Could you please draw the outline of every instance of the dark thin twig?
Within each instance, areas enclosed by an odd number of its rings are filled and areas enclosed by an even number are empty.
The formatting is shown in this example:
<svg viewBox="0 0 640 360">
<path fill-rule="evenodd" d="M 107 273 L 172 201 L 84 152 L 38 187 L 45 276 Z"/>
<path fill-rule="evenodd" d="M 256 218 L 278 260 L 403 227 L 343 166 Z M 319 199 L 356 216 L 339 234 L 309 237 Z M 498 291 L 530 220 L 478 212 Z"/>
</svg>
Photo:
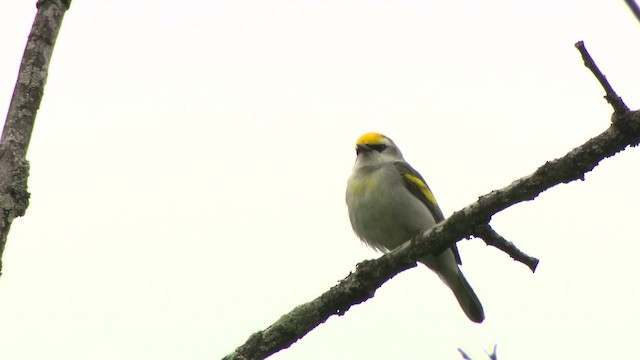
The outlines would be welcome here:
<svg viewBox="0 0 640 360">
<path fill-rule="evenodd" d="M 489 353 L 485 351 L 485 353 L 489 359 L 490 360 L 497 360 L 497 344 L 495 344 L 491 353 Z M 463 360 L 473 360 L 469 355 L 460 348 L 457 348 L 458 351 L 461 355 Z"/>
<path fill-rule="evenodd" d="M 497 344 L 494 344 L 493 351 L 491 353 L 487 353 L 488 356 L 490 360 L 497 360 Z"/>
<path fill-rule="evenodd" d="M 618 96 L 609 83 L 606 78 L 599 69 L 588 52 L 583 41 L 579 41 L 574 46 L 579 50 L 585 65 L 594 75 L 606 92 L 605 98 L 613 107 L 615 114 L 620 115 L 629 111 L 629 109 L 620 97 Z"/>
<path fill-rule="evenodd" d="M 631 11 L 638 21 L 640 21 L 640 6 L 633 0 L 625 0 L 626 5 L 627 4 Z"/>
<path fill-rule="evenodd" d="M 461 355 L 463 360 L 473 360 L 460 348 L 457 349 Z"/>
<path fill-rule="evenodd" d="M 488 224 L 483 224 L 475 228 L 473 234 L 478 237 L 482 238 L 487 245 L 493 246 L 503 251 L 511 256 L 511 258 L 528 266 L 534 273 L 539 262 L 537 258 L 529 256 L 520 250 L 511 242 L 507 240 L 499 234 Z"/>
</svg>

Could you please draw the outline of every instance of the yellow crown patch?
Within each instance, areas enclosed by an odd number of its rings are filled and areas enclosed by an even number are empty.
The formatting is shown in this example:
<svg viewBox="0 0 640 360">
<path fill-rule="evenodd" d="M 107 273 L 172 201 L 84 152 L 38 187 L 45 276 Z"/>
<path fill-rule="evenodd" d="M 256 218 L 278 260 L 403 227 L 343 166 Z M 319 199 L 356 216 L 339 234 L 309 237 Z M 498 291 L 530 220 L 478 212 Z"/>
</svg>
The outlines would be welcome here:
<svg viewBox="0 0 640 360">
<path fill-rule="evenodd" d="M 372 132 L 360 136 L 356 142 L 356 144 L 375 144 L 382 143 L 385 138 L 387 137 L 383 135 L 378 133 Z"/>
</svg>

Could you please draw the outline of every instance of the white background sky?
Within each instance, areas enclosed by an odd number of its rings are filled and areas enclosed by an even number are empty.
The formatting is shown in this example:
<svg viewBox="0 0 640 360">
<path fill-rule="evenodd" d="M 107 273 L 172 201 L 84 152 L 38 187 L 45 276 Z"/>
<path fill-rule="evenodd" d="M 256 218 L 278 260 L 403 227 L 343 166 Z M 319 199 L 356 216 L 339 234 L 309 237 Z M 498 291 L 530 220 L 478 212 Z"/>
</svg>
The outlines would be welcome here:
<svg viewBox="0 0 640 360">
<path fill-rule="evenodd" d="M 219 359 L 295 306 L 314 298 L 351 272 L 358 261 L 380 256 L 360 243 L 353 234 L 345 211 L 344 187 L 354 159 L 354 140 L 365 131 L 381 131 L 395 140 L 407 158 L 426 178 L 447 215 L 577 146 L 608 127 L 611 111 L 595 78 L 585 69 L 573 43 L 582 39 L 623 100 L 634 109 L 640 104 L 640 26 L 621 1 L 196 1 L 73 1 L 56 45 L 44 97 L 29 150 L 31 203 L 25 217 L 15 220 L 4 257 L 4 273 L 0 280 L 0 359 Z M 632 149 L 602 163 L 581 182 L 555 187 L 532 202 L 514 206 L 493 218 L 497 230 L 542 262 L 536 274 L 478 240 L 460 242 L 464 271 L 484 305 L 487 318 L 480 326 L 467 320 L 449 290 L 423 266 L 408 271 L 384 285 L 371 300 L 326 323 L 273 359 L 459 359 L 458 346 L 479 358 L 497 342 L 500 359 L 632 358 L 637 356 L 640 255 L 638 220 L 640 168 L 639 149 Z M 0 1 L 0 110 L 5 115 L 35 11 L 35 1 Z"/>
</svg>

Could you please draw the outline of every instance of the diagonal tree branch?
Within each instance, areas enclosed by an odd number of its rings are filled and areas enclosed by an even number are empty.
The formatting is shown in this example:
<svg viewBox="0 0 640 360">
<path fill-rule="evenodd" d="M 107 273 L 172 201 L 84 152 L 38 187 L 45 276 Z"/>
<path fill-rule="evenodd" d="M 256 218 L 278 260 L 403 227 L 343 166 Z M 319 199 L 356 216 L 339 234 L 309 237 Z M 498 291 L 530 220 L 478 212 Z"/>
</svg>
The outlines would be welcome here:
<svg viewBox="0 0 640 360">
<path fill-rule="evenodd" d="M 517 203 L 534 199 L 542 192 L 556 185 L 584 178 L 585 174 L 590 171 L 602 160 L 640 142 L 640 111 L 625 111 L 619 114 L 616 108 L 614 120 L 608 129 L 560 158 L 545 163 L 532 174 L 519 179 L 507 186 L 480 197 L 477 201 L 457 212 L 444 221 L 418 235 L 411 241 L 377 259 L 358 264 L 356 271 L 350 274 L 338 284 L 311 302 L 298 306 L 266 329 L 255 333 L 245 343 L 224 358 L 225 360 L 262 359 L 282 349 L 287 348 L 310 331 L 333 315 L 342 315 L 352 306 L 373 297 L 377 288 L 400 272 L 415 266 L 417 258 L 429 253 L 436 254 L 451 246 L 457 241 L 474 234 L 478 227 L 488 223 L 493 215 Z M 610 89 L 611 94 L 618 96 Z M 595 65 L 589 69 L 597 69 Z"/>
<path fill-rule="evenodd" d="M 12 221 L 17 217 L 24 215 L 29 202 L 29 194 L 27 190 L 27 182 L 29 167 L 26 156 L 37 112 L 41 102 L 47 77 L 49 64 L 56 39 L 59 32 L 64 14 L 69 7 L 71 0 L 39 0 L 36 5 L 38 10 L 28 39 L 21 63 L 18 77 L 12 97 L 0 142 L 0 274 L 2 269 L 2 257 Z"/>
</svg>

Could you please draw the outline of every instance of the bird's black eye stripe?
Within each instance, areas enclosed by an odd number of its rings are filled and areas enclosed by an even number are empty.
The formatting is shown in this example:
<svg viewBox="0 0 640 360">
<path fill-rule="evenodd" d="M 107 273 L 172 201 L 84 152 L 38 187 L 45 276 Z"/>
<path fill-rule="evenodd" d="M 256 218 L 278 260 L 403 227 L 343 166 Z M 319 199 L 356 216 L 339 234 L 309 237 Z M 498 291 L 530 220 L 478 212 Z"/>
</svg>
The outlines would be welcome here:
<svg viewBox="0 0 640 360">
<path fill-rule="evenodd" d="M 387 145 L 385 144 L 372 144 L 368 146 L 370 147 L 370 148 L 378 152 L 380 152 L 384 151 L 387 147 Z"/>
</svg>

